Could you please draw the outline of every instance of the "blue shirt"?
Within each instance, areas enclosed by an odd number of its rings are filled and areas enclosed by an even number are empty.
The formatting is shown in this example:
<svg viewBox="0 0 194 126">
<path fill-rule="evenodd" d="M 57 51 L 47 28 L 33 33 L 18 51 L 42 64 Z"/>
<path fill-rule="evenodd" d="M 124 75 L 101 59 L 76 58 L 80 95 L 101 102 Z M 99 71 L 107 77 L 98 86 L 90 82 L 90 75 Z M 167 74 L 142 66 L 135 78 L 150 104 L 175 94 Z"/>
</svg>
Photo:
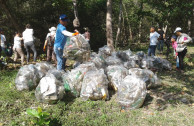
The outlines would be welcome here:
<svg viewBox="0 0 194 126">
<path fill-rule="evenodd" d="M 55 47 L 59 48 L 64 49 L 64 48 L 66 41 L 67 37 L 61 32 L 67 29 L 66 28 L 66 27 L 61 24 L 58 24 L 56 34 L 54 46 Z"/>
</svg>

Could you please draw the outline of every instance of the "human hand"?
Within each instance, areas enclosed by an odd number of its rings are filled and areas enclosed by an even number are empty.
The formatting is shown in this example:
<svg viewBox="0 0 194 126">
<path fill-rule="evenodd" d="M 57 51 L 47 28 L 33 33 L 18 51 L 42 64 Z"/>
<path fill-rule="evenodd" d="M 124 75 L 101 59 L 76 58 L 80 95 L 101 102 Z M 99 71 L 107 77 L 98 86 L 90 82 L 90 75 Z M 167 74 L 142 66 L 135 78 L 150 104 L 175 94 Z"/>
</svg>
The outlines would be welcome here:
<svg viewBox="0 0 194 126">
<path fill-rule="evenodd" d="M 178 56 L 174 56 L 174 59 L 178 58 L 176 57 Z"/>
<path fill-rule="evenodd" d="M 46 51 L 46 46 L 44 46 L 43 49 L 43 51 Z"/>
<path fill-rule="evenodd" d="M 75 32 L 75 34 L 74 32 L 72 36 L 75 36 L 79 34 L 79 32 Z"/>
</svg>

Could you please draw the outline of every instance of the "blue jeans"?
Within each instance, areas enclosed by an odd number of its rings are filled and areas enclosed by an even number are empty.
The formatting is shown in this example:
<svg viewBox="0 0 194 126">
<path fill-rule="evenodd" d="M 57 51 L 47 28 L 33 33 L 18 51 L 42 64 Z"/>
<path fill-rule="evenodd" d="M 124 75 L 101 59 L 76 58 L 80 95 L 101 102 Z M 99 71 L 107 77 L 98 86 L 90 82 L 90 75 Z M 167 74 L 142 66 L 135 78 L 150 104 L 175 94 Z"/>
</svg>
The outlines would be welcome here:
<svg viewBox="0 0 194 126">
<path fill-rule="evenodd" d="M 156 45 L 150 45 L 148 49 L 148 56 L 152 56 L 150 55 L 155 56 Z"/>
<path fill-rule="evenodd" d="M 63 58 L 63 49 L 62 49 L 59 47 L 54 47 L 54 51 L 56 55 L 57 63 L 57 70 L 65 70 L 65 66 L 66 60 L 67 59 Z"/>
<path fill-rule="evenodd" d="M 159 40 L 159 43 L 157 44 L 157 48 L 159 51 L 163 51 L 163 48 L 164 40 Z"/>
</svg>

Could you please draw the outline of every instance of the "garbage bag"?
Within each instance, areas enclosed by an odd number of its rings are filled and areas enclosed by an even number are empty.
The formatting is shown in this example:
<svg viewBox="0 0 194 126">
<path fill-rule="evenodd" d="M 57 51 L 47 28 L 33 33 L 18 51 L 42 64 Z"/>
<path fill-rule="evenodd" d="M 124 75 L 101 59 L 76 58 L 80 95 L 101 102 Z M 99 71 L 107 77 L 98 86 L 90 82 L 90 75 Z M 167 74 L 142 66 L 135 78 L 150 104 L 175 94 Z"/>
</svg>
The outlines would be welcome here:
<svg viewBox="0 0 194 126">
<path fill-rule="evenodd" d="M 161 58 L 160 59 L 162 64 L 162 68 L 168 70 L 172 70 L 172 65 L 168 60 Z"/>
<path fill-rule="evenodd" d="M 133 55 L 129 56 L 129 57 L 127 62 L 124 62 L 124 66 L 128 69 L 133 68 L 138 68 L 140 65 L 140 60 L 138 56 L 139 55 Z"/>
<path fill-rule="evenodd" d="M 77 67 L 76 68 L 71 70 L 72 71 L 69 71 L 65 74 L 63 76 L 63 84 L 64 82 L 65 91 L 69 91 L 71 92 L 73 96 L 78 97 L 80 96 L 81 86 L 82 88 L 82 82 L 85 75 L 88 71 L 93 70 L 97 70 L 97 68 L 96 68 L 94 63 L 93 63 L 87 62 L 89 63 L 82 64 Z"/>
<path fill-rule="evenodd" d="M 140 63 L 141 68 L 145 69 L 149 69 L 154 68 L 154 63 L 153 65 L 154 58 L 149 56 L 144 56 L 142 60 L 141 61 L 141 65 Z"/>
<path fill-rule="evenodd" d="M 125 77 L 122 83 L 118 89 L 117 98 L 119 104 L 121 105 L 122 109 L 135 109 L 141 107 L 144 102 L 145 98 L 147 93 L 146 86 L 145 82 L 138 78 L 130 75 L 129 75 Z"/>
<path fill-rule="evenodd" d="M 60 82 L 62 81 L 57 80 L 57 78 L 52 74 L 48 73 L 47 75 L 40 80 L 40 82 L 35 91 L 35 95 L 37 100 L 41 102 L 50 103 L 56 103 L 57 101 L 62 99 L 64 95 L 65 91 L 64 93 L 64 87 L 62 83 Z"/>
<path fill-rule="evenodd" d="M 123 80 L 128 74 L 128 70 L 124 67 L 121 65 L 111 65 L 110 67 L 109 65 L 106 69 L 108 78 L 110 82 L 110 86 L 116 91 L 118 90 L 118 88 Z"/>
<path fill-rule="evenodd" d="M 63 74 L 65 74 L 65 72 L 64 71 L 60 71 L 55 68 L 50 70 L 46 73 L 49 74 L 51 74 L 55 76 L 58 81 L 63 82 Z"/>
<path fill-rule="evenodd" d="M 71 60 L 75 60 L 81 62 L 88 61 L 90 57 L 90 52 L 91 52 L 90 48 L 90 44 L 85 40 L 84 36 L 80 35 L 76 35 L 78 36 L 71 37 L 69 40 L 68 39 L 64 48 L 64 57 L 65 57 Z"/>
<path fill-rule="evenodd" d="M 31 65 L 26 65 L 20 68 L 19 72 L 18 72 L 15 80 L 16 88 L 16 89 L 20 91 L 25 90 L 30 90 L 35 89 L 39 82 L 41 78 L 38 73 L 38 71 L 34 65 L 30 64 Z"/>
<path fill-rule="evenodd" d="M 35 66 L 38 71 L 39 74 L 41 78 L 45 76 L 49 70 L 54 69 L 54 66 L 51 64 L 47 62 L 43 62 L 41 63 L 36 63 L 36 65 Z"/>
<path fill-rule="evenodd" d="M 92 53 L 94 54 L 92 56 L 91 54 L 90 62 L 93 62 L 98 69 L 103 68 L 107 67 L 106 66 L 106 63 L 104 59 L 101 55 L 97 54 Z"/>
<path fill-rule="evenodd" d="M 82 86 L 80 96 L 83 100 L 89 100 L 87 99 L 94 100 L 107 100 L 109 99 L 108 88 L 108 83 L 109 83 L 107 79 L 107 77 L 104 73 L 104 70 L 102 69 L 98 70 L 94 70 L 88 71 L 84 77 L 82 84 Z"/>
<path fill-rule="evenodd" d="M 138 56 L 141 61 L 146 54 L 142 51 L 139 51 L 135 54 L 138 55 Z"/>
<path fill-rule="evenodd" d="M 115 55 L 111 55 L 113 56 L 110 56 L 105 59 L 106 63 L 108 66 L 111 65 L 118 65 L 122 64 L 122 61 Z"/>
<path fill-rule="evenodd" d="M 160 80 L 157 76 L 157 75 L 154 74 L 151 70 L 145 69 L 135 68 L 131 68 L 133 69 L 129 69 L 129 75 L 130 75 L 134 76 L 142 80 L 146 83 L 147 88 L 157 87 L 157 86 L 161 85 L 161 81 Z"/>
<path fill-rule="evenodd" d="M 107 46 L 107 45 L 103 46 L 105 47 L 99 48 L 99 52 L 98 52 L 103 58 L 104 59 L 105 59 L 110 56 L 111 56 L 111 52 L 112 54 L 111 50 L 112 49 Z"/>
<path fill-rule="evenodd" d="M 127 62 L 129 59 L 129 57 L 126 52 L 122 51 L 118 51 L 116 55 L 117 55 L 118 59 L 119 57 L 123 62 Z"/>
</svg>

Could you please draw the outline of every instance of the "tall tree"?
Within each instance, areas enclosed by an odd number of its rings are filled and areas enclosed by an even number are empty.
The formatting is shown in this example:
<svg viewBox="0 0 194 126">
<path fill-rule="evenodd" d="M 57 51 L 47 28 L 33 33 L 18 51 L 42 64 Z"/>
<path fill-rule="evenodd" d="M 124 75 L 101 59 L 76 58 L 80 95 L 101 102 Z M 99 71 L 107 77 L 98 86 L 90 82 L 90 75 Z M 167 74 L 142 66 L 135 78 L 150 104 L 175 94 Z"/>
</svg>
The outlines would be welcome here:
<svg viewBox="0 0 194 126">
<path fill-rule="evenodd" d="M 113 36 L 112 32 L 113 34 L 112 29 L 112 0 L 107 0 L 107 7 L 106 22 L 106 29 L 107 43 L 108 47 L 110 47 L 112 51 L 114 51 L 113 40 Z"/>
<path fill-rule="evenodd" d="M 122 12 L 123 12 L 122 9 L 122 0 L 120 0 L 120 4 L 119 15 L 118 26 L 116 38 L 115 45 L 116 48 L 119 40 L 119 38 L 121 31 L 121 26 Z"/>
<path fill-rule="evenodd" d="M 11 14 L 7 6 L 6 1 L 7 0 L 0 0 L 0 7 L 2 11 L 6 14 L 8 18 L 11 22 L 11 23 L 15 29 L 16 30 L 20 32 L 22 31 L 22 30 L 18 23 L 17 22 L 17 21 L 14 15 L 12 15 L 12 12 Z"/>
</svg>

